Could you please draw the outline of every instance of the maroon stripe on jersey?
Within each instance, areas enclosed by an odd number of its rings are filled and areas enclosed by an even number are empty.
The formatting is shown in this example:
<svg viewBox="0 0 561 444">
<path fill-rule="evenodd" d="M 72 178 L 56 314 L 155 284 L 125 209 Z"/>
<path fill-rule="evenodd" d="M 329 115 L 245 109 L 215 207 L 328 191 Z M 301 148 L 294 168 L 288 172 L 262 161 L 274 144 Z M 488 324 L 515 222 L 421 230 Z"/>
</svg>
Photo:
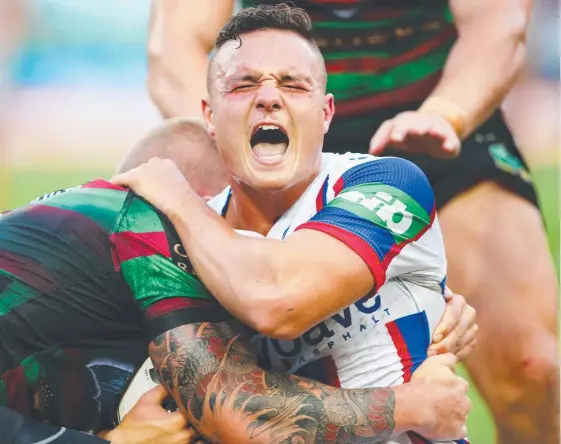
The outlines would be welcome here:
<svg viewBox="0 0 561 444">
<path fill-rule="evenodd" d="M 175 297 L 177 298 L 172 298 L 161 300 L 149 306 L 144 312 L 144 313 L 148 318 L 153 319 L 177 310 L 187 308 L 211 308 L 217 306 L 217 302 L 212 300 L 206 300 L 195 298 L 189 298 Z"/>
<path fill-rule="evenodd" d="M 110 189 L 122 191 L 129 191 L 125 188 L 120 186 L 106 180 L 102 179 L 99 179 L 92 181 L 85 184 L 80 187 L 86 189 L 90 188 L 103 189 Z"/>
<path fill-rule="evenodd" d="M 396 9 L 387 9 L 389 8 L 382 9 L 370 8 L 360 12 L 360 21 L 365 22 L 382 20 L 395 18 L 399 18 L 403 16 L 403 11 Z M 311 10 L 307 11 L 312 19 L 313 23 L 326 22 L 336 20 L 332 14 L 326 11 L 321 11 Z"/>
<path fill-rule="evenodd" d="M 5 389 L 5 399 L 6 407 L 25 415 L 31 413 L 29 402 L 29 396 L 26 379 L 24 374 L 23 367 L 19 366 L 4 373 L 2 377 Z"/>
<path fill-rule="evenodd" d="M 23 281 L 27 285 L 42 293 L 47 293 L 56 288 L 58 281 L 57 276 L 53 275 L 53 270 L 47 269 L 39 262 L 29 257 L 24 256 L 20 256 L 14 253 L 6 251 L 0 251 L 0 269 L 4 270 Z"/>
<path fill-rule="evenodd" d="M 143 233 L 125 232 L 113 233 L 110 237 L 111 241 L 114 245 L 118 259 L 117 263 L 122 262 L 139 257 L 145 257 L 160 254 L 167 258 L 171 258 L 169 246 L 165 232 L 149 232 Z"/>
<path fill-rule="evenodd" d="M 386 268 L 382 264 L 379 259 L 376 252 L 372 248 L 364 239 L 354 234 L 339 227 L 322 222 L 311 221 L 301 225 L 295 230 L 307 229 L 311 229 L 323 232 L 339 240 L 348 246 L 362 258 L 370 270 L 375 280 L 375 291 L 381 287 L 385 281 L 386 276 L 385 272 Z"/>
<path fill-rule="evenodd" d="M 330 60 L 326 61 L 326 66 L 328 74 L 351 73 L 378 73 L 382 71 L 394 68 L 400 65 L 417 59 L 425 55 L 432 50 L 447 42 L 456 35 L 455 29 L 451 24 L 444 32 L 409 51 L 390 58 L 370 57 L 349 58 L 338 60 Z"/>
<path fill-rule="evenodd" d="M 407 435 L 411 442 L 411 444 L 431 444 L 431 441 L 429 441 L 420 436 L 413 432 L 407 432 Z"/>
<path fill-rule="evenodd" d="M 440 79 L 441 71 L 431 75 L 420 81 L 395 90 L 375 94 L 370 96 L 353 99 L 344 100 L 336 104 L 338 115 L 350 116 L 359 115 L 382 108 L 410 103 L 418 103 L 423 101 L 434 88 Z"/>
<path fill-rule="evenodd" d="M 68 264 L 64 264 L 64 258 L 53 254 L 53 247 L 62 250 L 75 242 L 75 236 L 87 233 L 89 241 L 88 246 L 92 258 L 102 258 L 108 255 L 108 244 L 103 241 L 107 239 L 108 234 L 98 223 L 81 213 L 71 210 L 40 204 L 35 204 L 25 209 L 25 219 L 19 224 L 26 224 L 26 220 L 30 220 L 29 225 L 23 225 L 29 234 L 27 242 L 13 251 L 0 250 L 0 267 L 39 291 L 46 292 L 61 284 L 60 280 L 64 277 Z M 66 232 L 60 229 L 62 221 L 65 221 Z M 56 227 L 58 231 L 52 231 L 50 227 Z M 50 237 L 46 237 L 44 233 L 50 233 Z M 81 273 L 86 274 L 82 269 Z"/>
</svg>

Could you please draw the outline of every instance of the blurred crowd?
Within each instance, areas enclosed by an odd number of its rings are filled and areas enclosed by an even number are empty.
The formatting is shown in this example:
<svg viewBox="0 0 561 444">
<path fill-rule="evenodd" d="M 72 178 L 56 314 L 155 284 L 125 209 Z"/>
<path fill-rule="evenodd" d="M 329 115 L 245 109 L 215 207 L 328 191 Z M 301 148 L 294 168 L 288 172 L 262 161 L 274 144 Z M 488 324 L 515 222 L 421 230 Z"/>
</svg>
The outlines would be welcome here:
<svg viewBox="0 0 561 444">
<path fill-rule="evenodd" d="M 3 165 L 11 167 L 84 167 L 113 165 L 125 149 L 142 135 L 146 129 L 158 121 L 160 117 L 149 100 L 145 87 L 146 70 L 145 47 L 150 0 L 106 0 L 86 1 L 50 0 L 0 0 L 0 149 Z M 559 140 L 558 128 L 559 114 L 559 14 L 555 0 L 536 0 L 534 17 L 530 35 L 530 47 L 527 71 L 505 104 L 507 115 L 520 146 L 531 164 L 549 163 L 557 161 Z"/>
</svg>

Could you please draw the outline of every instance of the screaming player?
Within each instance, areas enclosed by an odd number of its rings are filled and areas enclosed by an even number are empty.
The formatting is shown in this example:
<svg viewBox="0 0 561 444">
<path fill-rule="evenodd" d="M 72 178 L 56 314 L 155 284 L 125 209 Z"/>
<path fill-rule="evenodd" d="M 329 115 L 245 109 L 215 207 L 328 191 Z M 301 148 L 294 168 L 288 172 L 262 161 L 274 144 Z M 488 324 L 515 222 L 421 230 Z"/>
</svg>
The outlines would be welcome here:
<svg viewBox="0 0 561 444">
<path fill-rule="evenodd" d="M 113 178 L 115 183 L 129 186 L 168 215 L 180 235 L 185 251 L 202 282 L 227 310 L 263 336 L 254 337 L 263 367 L 276 371 L 308 370 L 316 378 L 318 369 L 335 377 L 326 380 L 348 389 L 398 385 L 409 381 L 416 368 L 424 361 L 437 320 L 442 316 L 446 262 L 432 191 L 424 174 L 408 160 L 353 154 L 322 154 L 321 149 L 334 112 L 333 96 L 326 93 L 325 63 L 311 35 L 310 19 L 303 10 L 283 5 L 243 9 L 220 32 L 208 72 L 209 97 L 203 105 L 208 132 L 215 138 L 218 150 L 230 177 L 230 186 L 208 203 L 214 212 L 201 200 L 172 162 L 154 159 L 139 168 Z M 182 406 L 198 431 L 205 429 L 199 406 L 193 407 L 178 385 L 181 380 L 200 379 L 202 375 L 188 371 L 177 377 L 184 359 L 175 352 L 174 337 L 162 338 L 161 357 L 153 362 L 170 390 L 179 394 Z M 349 442 L 375 437 L 370 431 L 332 425 L 326 433 L 330 441 Z M 388 442 L 412 443 L 420 439 L 417 434 L 394 434 L 389 423 L 380 423 L 380 431 L 386 428 Z M 249 231 L 267 239 L 238 235 L 234 229 Z M 365 419 L 351 410 L 352 421 L 361 424 Z"/>
<path fill-rule="evenodd" d="M 316 41 L 325 58 L 328 75 L 328 89 L 337 99 L 337 112 L 323 146 L 325 152 L 371 152 L 404 157 L 422 167 L 434 190 L 448 258 L 448 284 L 466 297 L 478 312 L 482 339 L 465 364 L 494 415 L 501 443 L 557 442 L 559 413 L 557 398 L 559 371 L 556 321 L 557 283 L 530 175 L 498 108 L 523 66 L 526 34 L 532 0 L 297 0 L 293 3 L 305 9 L 312 18 Z M 149 87 L 152 98 L 165 118 L 181 115 L 201 115 L 201 98 L 206 95 L 207 57 L 222 26 L 228 21 L 234 7 L 234 0 L 153 0 L 149 44 Z M 241 5 L 280 4 L 281 0 L 242 0 Z"/>
<path fill-rule="evenodd" d="M 36 441 L 90 443 L 96 438 L 67 432 L 66 427 L 96 433 L 113 428 L 118 401 L 135 369 L 150 355 L 163 368 L 177 366 L 174 394 L 179 404 L 188 399 L 190 418 L 206 439 L 227 442 L 271 442 L 273 436 L 297 436 L 309 442 L 323 442 L 329 428 L 364 434 L 376 441 L 409 429 L 442 439 L 460 435 L 469 408 L 465 382 L 451 372 L 456 359 L 449 354 L 430 358 L 416 370 L 409 385 L 393 388 L 339 390 L 310 380 L 264 371 L 242 336 L 244 328 L 218 305 L 196 277 L 178 237 L 169 220 L 135 194 L 101 179 L 83 186 L 46 196 L 30 204 L 0 216 L 0 403 L 12 410 L 0 409 L 3 438 L 10 436 L 19 443 Z M 187 443 L 193 435 L 183 428 L 185 421 L 158 408 L 161 391 L 148 394 L 143 404 L 116 429 L 103 433 L 104 438 L 117 444 L 125 442 Z M 130 153 L 140 159 L 155 146 L 166 147 L 163 156 L 186 162 L 193 152 L 189 142 L 213 155 L 213 143 L 206 145 L 199 126 L 177 120 L 153 132 Z M 194 186 L 204 194 L 212 192 L 214 183 L 196 174 L 197 168 L 184 168 Z M 60 429 L 45 428 L 45 423 L 65 427 Z M 352 411 L 357 417 L 345 415 Z"/>
</svg>

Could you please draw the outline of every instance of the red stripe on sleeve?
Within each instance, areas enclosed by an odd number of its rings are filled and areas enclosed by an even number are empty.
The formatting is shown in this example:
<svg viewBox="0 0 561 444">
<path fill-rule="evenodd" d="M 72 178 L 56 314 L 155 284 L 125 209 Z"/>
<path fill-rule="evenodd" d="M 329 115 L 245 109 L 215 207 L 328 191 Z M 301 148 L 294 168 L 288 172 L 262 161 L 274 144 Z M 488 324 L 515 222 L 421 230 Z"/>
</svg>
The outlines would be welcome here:
<svg viewBox="0 0 561 444">
<path fill-rule="evenodd" d="M 111 236 L 119 263 L 138 257 L 144 257 L 159 254 L 167 258 L 171 258 L 169 247 L 166 234 L 163 232 L 153 232 L 141 233 L 127 232 L 113 233 Z"/>
<path fill-rule="evenodd" d="M 386 326 L 389 334 L 396 348 L 402 364 L 404 375 L 403 373 L 404 382 L 406 383 L 410 381 L 411 376 L 412 360 L 406 343 L 397 324 L 394 322 L 390 322 L 386 324 Z"/>
<path fill-rule="evenodd" d="M 6 407 L 25 415 L 31 412 L 29 401 L 29 394 L 24 372 L 22 366 L 17 367 L 9 370 L 2 375 L 2 379 L 5 387 L 5 397 Z"/>
<path fill-rule="evenodd" d="M 120 186 L 106 180 L 102 179 L 99 179 L 92 181 L 85 184 L 80 187 L 85 189 L 90 188 L 106 189 L 110 189 L 122 191 L 129 191 L 125 188 Z"/>
<path fill-rule="evenodd" d="M 148 318 L 153 319 L 177 310 L 187 308 L 199 308 L 203 307 L 206 308 L 216 306 L 216 301 L 207 300 L 196 298 L 175 297 L 161 300 L 149 306 L 144 312 L 144 313 Z"/>
</svg>

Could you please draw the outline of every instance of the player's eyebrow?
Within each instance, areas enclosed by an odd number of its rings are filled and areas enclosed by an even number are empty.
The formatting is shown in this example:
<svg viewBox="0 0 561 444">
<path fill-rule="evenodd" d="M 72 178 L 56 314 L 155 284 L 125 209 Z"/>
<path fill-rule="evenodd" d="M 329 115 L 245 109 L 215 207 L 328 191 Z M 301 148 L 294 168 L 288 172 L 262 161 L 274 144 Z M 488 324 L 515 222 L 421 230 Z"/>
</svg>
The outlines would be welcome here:
<svg viewBox="0 0 561 444">
<path fill-rule="evenodd" d="M 288 74 L 282 74 L 279 79 L 282 82 L 300 82 L 310 85 L 308 86 L 313 86 L 315 83 L 312 77 L 304 75 L 296 74 L 290 74 L 286 73 Z"/>
<path fill-rule="evenodd" d="M 273 76 L 281 83 L 296 82 L 300 82 L 312 87 L 317 83 L 314 80 L 311 76 L 300 74 L 295 74 L 283 73 L 277 76 Z M 257 73 L 252 72 L 248 73 L 241 73 L 227 78 L 225 84 L 230 85 L 239 82 L 247 81 L 257 83 L 261 76 Z"/>
</svg>

